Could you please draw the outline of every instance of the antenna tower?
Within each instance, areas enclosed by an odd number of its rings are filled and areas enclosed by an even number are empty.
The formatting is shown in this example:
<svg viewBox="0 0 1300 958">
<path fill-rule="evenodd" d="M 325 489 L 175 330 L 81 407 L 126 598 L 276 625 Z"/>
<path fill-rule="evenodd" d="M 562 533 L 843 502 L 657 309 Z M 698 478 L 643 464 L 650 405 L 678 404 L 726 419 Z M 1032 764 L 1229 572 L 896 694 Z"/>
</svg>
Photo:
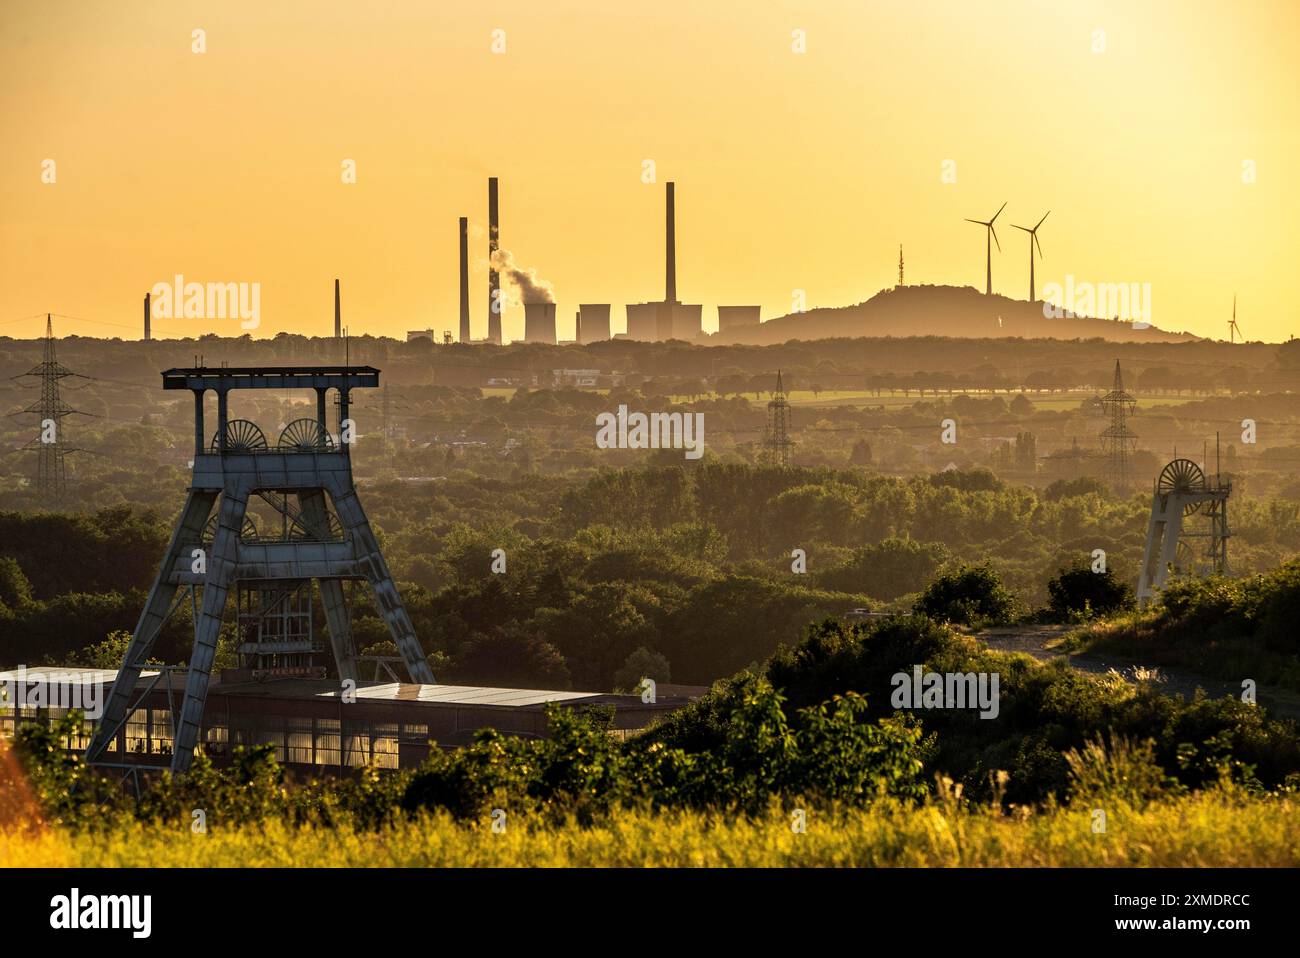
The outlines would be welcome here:
<svg viewBox="0 0 1300 958">
<path fill-rule="evenodd" d="M 899 251 L 898 272 L 898 286 L 901 287 L 904 285 L 904 260 L 902 243 L 900 245 Z"/>
</svg>

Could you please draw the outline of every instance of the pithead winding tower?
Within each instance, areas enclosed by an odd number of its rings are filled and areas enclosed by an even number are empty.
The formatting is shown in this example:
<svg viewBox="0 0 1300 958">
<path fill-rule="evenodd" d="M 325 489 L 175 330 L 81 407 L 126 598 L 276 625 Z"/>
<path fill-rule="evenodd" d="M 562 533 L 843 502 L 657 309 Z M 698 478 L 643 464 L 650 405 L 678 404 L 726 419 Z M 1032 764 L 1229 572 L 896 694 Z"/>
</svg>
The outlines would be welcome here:
<svg viewBox="0 0 1300 958">
<path fill-rule="evenodd" d="M 429 684 L 435 681 L 353 485 L 349 447 L 355 429 L 348 412 L 352 389 L 379 386 L 379 371 L 369 366 L 170 369 L 163 373 L 163 389 L 192 391 L 195 411 L 193 482 L 86 757 L 92 764 L 115 765 L 106 752 L 136 705 L 130 701 L 141 671 L 165 623 L 188 591 L 195 608 L 193 649 L 187 670 L 184 695 L 174 726 L 173 772 L 186 771 L 199 744 L 210 677 L 229 591 L 236 589 L 240 664 L 266 668 L 302 666 L 320 647 L 311 634 L 311 583 L 317 581 L 339 680 L 357 680 L 356 658 L 342 583 L 350 579 L 367 581 L 413 682 Z M 316 395 L 316 416 L 288 423 L 272 446 L 258 426 L 245 419 L 228 420 L 227 394 L 236 389 L 312 389 Z M 247 507 L 254 496 L 271 508 L 280 528 L 267 534 L 253 523 Z M 210 439 L 204 429 L 204 396 L 209 389 L 217 394 L 217 429 Z M 327 429 L 327 395 L 337 392 L 338 430 L 333 436 Z"/>
</svg>

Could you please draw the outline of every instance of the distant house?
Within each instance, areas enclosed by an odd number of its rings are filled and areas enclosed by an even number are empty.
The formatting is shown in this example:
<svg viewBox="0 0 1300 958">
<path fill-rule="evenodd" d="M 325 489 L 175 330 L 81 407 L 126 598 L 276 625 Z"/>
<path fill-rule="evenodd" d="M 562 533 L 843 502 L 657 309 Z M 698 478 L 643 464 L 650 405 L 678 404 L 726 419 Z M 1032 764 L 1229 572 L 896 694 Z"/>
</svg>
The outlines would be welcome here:
<svg viewBox="0 0 1300 958">
<path fill-rule="evenodd" d="M 595 388 L 600 375 L 600 369 L 552 369 L 553 382 L 557 386 L 570 386 L 580 388 Z"/>
</svg>

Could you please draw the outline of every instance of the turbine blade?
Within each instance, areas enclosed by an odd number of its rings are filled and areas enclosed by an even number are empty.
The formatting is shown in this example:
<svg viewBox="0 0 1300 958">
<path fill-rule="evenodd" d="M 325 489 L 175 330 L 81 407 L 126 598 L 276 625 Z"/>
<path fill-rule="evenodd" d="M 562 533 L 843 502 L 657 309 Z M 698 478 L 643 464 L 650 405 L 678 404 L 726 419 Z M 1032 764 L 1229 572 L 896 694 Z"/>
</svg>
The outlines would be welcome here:
<svg viewBox="0 0 1300 958">
<path fill-rule="evenodd" d="M 1036 232 L 1031 233 L 1034 242 L 1038 248 L 1040 258 L 1044 255 L 1041 248 L 1041 244 L 1036 235 Z"/>
<path fill-rule="evenodd" d="M 1034 228 L 1036 230 L 1038 229 L 1050 214 L 1050 209 L 1042 218 Z"/>
<path fill-rule="evenodd" d="M 1025 227 L 1015 224 L 1011 224 L 1014 228 L 1022 230 L 1026 232 L 1032 233 L 1034 231 L 1029 228 Z"/>
<path fill-rule="evenodd" d="M 965 218 L 965 221 L 967 222 L 976 223 L 974 224 L 989 226 L 986 222 L 968 218 Z"/>
<path fill-rule="evenodd" d="M 996 231 L 990 222 L 988 227 L 993 237 L 995 243 L 1000 253 L 1000 243 L 997 238 Z"/>
<path fill-rule="evenodd" d="M 998 217 L 1005 208 L 1008 202 L 1004 202 L 997 212 L 994 215 L 989 222 L 990 226 Z"/>
</svg>

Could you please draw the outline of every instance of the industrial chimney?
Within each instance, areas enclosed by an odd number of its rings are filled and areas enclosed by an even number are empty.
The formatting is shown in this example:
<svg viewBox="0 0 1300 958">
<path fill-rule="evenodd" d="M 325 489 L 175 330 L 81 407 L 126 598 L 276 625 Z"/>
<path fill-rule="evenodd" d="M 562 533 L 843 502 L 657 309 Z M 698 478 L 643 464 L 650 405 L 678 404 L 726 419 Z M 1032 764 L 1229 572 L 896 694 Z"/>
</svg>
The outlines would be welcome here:
<svg viewBox="0 0 1300 958">
<path fill-rule="evenodd" d="M 461 343 L 470 343 L 470 318 L 469 295 L 468 262 L 468 219 L 464 217 L 459 217 L 459 288 L 460 294 L 459 335 Z"/>
<path fill-rule="evenodd" d="M 495 267 L 497 251 L 499 247 L 498 194 L 498 180 L 495 176 L 488 179 L 489 231 L 489 257 L 488 340 L 499 345 L 502 341 L 501 312 L 503 305 L 499 300 L 500 294 L 499 274 Z"/>
<path fill-rule="evenodd" d="M 666 203 L 666 286 L 665 303 L 673 303 L 677 302 L 676 283 L 675 237 L 675 183 L 670 180 L 667 184 Z"/>
<path fill-rule="evenodd" d="M 146 293 L 143 304 L 143 324 L 144 340 L 148 342 L 151 338 L 151 293 Z"/>
<path fill-rule="evenodd" d="M 339 279 L 336 278 L 334 285 L 334 336 L 337 340 L 342 337 L 341 326 L 341 317 L 340 290 Z"/>
</svg>

